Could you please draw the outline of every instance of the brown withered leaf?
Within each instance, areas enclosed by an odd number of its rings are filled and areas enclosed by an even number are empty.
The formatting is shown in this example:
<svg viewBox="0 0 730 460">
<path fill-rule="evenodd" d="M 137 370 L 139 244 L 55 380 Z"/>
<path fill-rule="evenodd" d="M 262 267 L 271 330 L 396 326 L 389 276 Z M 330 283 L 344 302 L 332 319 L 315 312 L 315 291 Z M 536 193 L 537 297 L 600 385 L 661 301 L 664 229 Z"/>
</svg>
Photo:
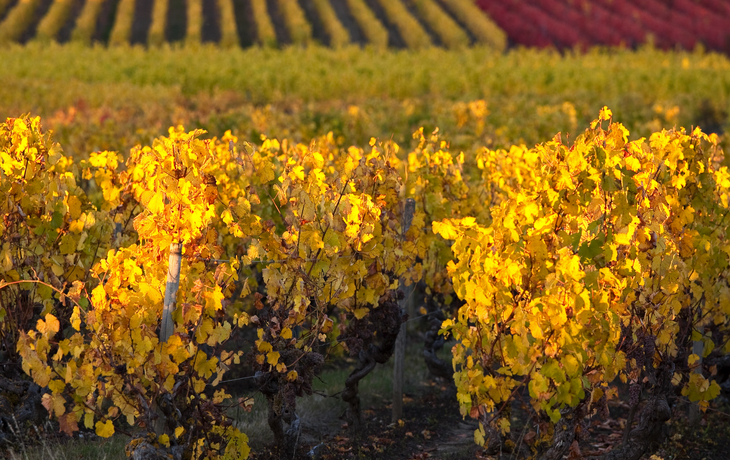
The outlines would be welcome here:
<svg viewBox="0 0 730 460">
<path fill-rule="evenodd" d="M 72 283 L 72 286 L 67 295 L 70 298 L 75 302 L 77 302 L 80 300 L 81 292 L 84 287 L 84 283 L 78 280 L 77 280 Z"/>
<path fill-rule="evenodd" d="M 73 436 L 73 433 L 79 430 L 78 425 L 73 412 L 63 414 L 58 420 L 59 424 L 59 431 L 63 432 L 70 436 Z"/>
</svg>

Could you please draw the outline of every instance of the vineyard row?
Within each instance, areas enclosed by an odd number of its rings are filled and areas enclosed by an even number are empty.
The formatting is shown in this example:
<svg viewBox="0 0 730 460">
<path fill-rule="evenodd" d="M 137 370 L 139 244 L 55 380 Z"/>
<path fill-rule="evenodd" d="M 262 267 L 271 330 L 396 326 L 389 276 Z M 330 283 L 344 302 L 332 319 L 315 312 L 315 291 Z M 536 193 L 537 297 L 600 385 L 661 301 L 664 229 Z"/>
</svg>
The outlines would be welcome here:
<svg viewBox="0 0 730 460">
<path fill-rule="evenodd" d="M 730 3 L 723 0 L 678 0 L 670 2 L 655 0 L 600 0 L 596 1 L 582 0 L 477 0 L 477 4 L 506 32 L 514 43 L 527 46 L 567 48 L 586 47 L 591 45 L 628 46 L 633 47 L 645 42 L 650 37 L 655 46 L 666 49 L 678 46 L 689 51 L 701 43 L 708 49 L 724 52 L 730 51 Z"/>
<path fill-rule="evenodd" d="M 605 106 L 589 127 L 568 142 L 560 134 L 532 148 L 513 146 L 507 151 L 481 148 L 468 160 L 452 149 L 438 130 L 414 132 L 415 148 L 403 152 L 395 142 L 372 139 L 367 147 L 340 147 L 329 134 L 304 145 L 262 137 L 260 143 L 247 143 L 226 132 L 222 139 L 202 139 L 203 132 L 174 127 L 150 146 L 134 146 L 126 159 L 114 151 L 93 152 L 76 163 L 42 131 L 39 118 L 9 118 L 0 127 L 0 203 L 4 217 L 0 230 L 0 338 L 11 363 L 46 388 L 41 401 L 65 433 L 72 434 L 83 426 L 106 438 L 130 425 L 149 433 L 129 443 L 128 449 L 169 448 L 191 458 L 245 458 L 250 452 L 235 407 L 250 411 L 250 400 L 231 401 L 222 377 L 236 366 L 250 376 L 268 403 L 268 422 L 279 450 L 292 457 L 301 431 L 296 399 L 312 393 L 312 383 L 335 343 L 356 362 L 339 397 L 347 404 L 346 420 L 353 431 L 363 424 L 358 382 L 392 356 L 404 319 L 404 287 L 414 286 L 420 312 L 434 316 L 423 350 L 430 372 L 454 381 L 462 416 L 477 420 L 474 441 L 491 451 L 516 442 L 520 431 L 508 408 L 515 398 L 530 397 L 525 428 L 542 422 L 546 435 L 525 440 L 518 457 L 560 458 L 576 440 L 576 426 L 596 411 L 609 418 L 608 399 L 621 398 L 636 414 L 638 429 L 625 432 L 632 442 L 614 446 L 613 459 L 629 459 L 635 445 L 647 452 L 657 446 L 679 395 L 702 411 L 721 393 L 714 368 L 730 350 L 730 221 L 730 175 L 717 135 L 682 128 L 658 131 L 635 141 Z M 246 347 L 223 348 L 236 331 L 249 329 Z M 441 361 L 434 352 L 453 336 L 452 363 Z M 486 106 L 476 103 L 470 110 L 484 113 Z"/>
<path fill-rule="evenodd" d="M 448 48 L 461 48 L 476 43 L 504 49 L 507 36 L 471 0 L 353 0 L 341 1 L 321 0 L 191 0 L 184 2 L 177 0 L 89 0 L 82 3 L 78 0 L 54 0 L 48 5 L 40 0 L 17 1 L 3 0 L 0 4 L 0 42 L 25 42 L 30 40 L 90 43 L 98 40 L 113 45 L 142 43 L 155 47 L 167 42 L 183 41 L 192 45 L 204 42 L 216 42 L 225 47 L 255 44 L 266 46 L 285 44 L 305 45 L 316 41 L 338 48 L 352 43 L 369 44 L 379 48 L 395 45 L 414 49 L 439 45 Z"/>
</svg>

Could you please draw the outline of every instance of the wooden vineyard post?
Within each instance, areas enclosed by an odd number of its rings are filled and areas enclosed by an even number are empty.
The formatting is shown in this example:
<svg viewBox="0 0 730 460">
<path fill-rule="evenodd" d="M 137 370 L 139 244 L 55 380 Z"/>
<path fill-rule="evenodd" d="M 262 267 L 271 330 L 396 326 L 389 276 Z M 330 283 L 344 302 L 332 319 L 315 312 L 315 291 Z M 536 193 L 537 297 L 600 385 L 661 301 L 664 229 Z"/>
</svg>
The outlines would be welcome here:
<svg viewBox="0 0 730 460">
<path fill-rule="evenodd" d="M 181 257 L 182 243 L 172 243 L 170 246 L 170 252 L 163 310 L 160 333 L 160 343 L 166 342 L 172 334 L 174 330 L 174 323 L 172 317 L 172 313 L 176 303 L 176 299 L 180 281 Z"/>
<path fill-rule="evenodd" d="M 182 243 L 172 243 L 170 246 L 170 251 L 164 301 L 161 322 L 159 338 L 160 344 L 165 343 L 174 332 L 174 322 L 172 318 L 172 313 L 175 307 L 180 280 L 181 261 Z M 158 416 L 155 425 L 155 432 L 159 435 L 165 434 L 166 418 L 157 405 L 155 405 L 154 409 Z"/>
<path fill-rule="evenodd" d="M 395 423 L 402 417 L 403 399 L 404 364 L 406 345 L 406 338 L 407 330 L 406 323 L 401 323 L 400 330 L 395 344 L 394 361 L 393 392 L 392 411 L 392 422 Z M 405 235 L 411 225 L 415 210 L 415 200 L 412 198 L 405 200 L 402 227 L 402 239 L 405 239 Z M 401 301 L 401 314 L 403 314 L 410 299 L 413 291 L 413 285 L 405 286 L 402 278 L 400 285 L 403 286 L 404 297 Z"/>
</svg>

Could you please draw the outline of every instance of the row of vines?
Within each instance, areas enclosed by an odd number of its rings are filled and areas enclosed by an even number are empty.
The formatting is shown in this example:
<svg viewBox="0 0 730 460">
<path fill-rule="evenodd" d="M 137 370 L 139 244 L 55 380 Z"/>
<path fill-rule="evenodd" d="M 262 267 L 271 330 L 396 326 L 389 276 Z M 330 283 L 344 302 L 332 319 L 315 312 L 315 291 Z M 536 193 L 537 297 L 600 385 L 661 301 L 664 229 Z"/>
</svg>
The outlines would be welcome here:
<svg viewBox="0 0 730 460">
<path fill-rule="evenodd" d="M 634 2 L 623 0 L 576 1 L 572 0 L 541 0 L 537 2 L 520 0 L 495 1 L 491 0 L 476 0 L 476 4 L 487 12 L 492 19 L 507 33 L 514 42 L 524 46 L 555 47 L 562 49 L 581 48 L 596 45 L 633 47 L 650 40 L 659 48 L 667 49 L 679 47 L 689 50 L 699 46 L 721 52 L 728 52 L 728 32 L 730 25 L 730 7 L 727 2 L 714 0 L 678 0 L 673 2 L 649 1 Z"/>
<path fill-rule="evenodd" d="M 605 108 L 588 129 L 569 143 L 558 136 L 533 148 L 481 149 L 473 162 L 453 151 L 439 133 L 415 132 L 416 148 L 404 153 L 396 143 L 372 140 L 367 148 L 339 147 L 329 135 L 305 145 L 263 138 L 261 144 L 244 143 L 229 133 L 221 138 L 202 139 L 203 132 L 174 128 L 148 146 L 133 148 L 127 157 L 106 150 L 75 161 L 41 129 L 40 118 L 9 118 L 0 129 L 1 186 L 0 333 L 8 365 L 23 369 L 41 390 L 43 404 L 67 434 L 87 427 L 104 437 L 141 429 L 149 435 L 130 442 L 130 448 L 158 449 L 177 458 L 246 457 L 249 443 L 230 415 L 234 407 L 250 408 L 247 400 L 234 401 L 222 383 L 227 370 L 246 365 L 268 403 L 268 421 L 280 450 L 292 453 L 301 429 L 296 399 L 312 392 L 312 381 L 328 356 L 328 344 L 338 343 L 359 361 L 342 394 L 351 427 L 360 424 L 358 382 L 378 363 L 388 361 L 404 318 L 400 306 L 403 284 L 417 286 L 425 309 L 442 317 L 428 338 L 455 338 L 452 367 L 430 355 L 429 368 L 454 380 L 462 415 L 480 421 L 474 440 L 492 453 L 509 446 L 516 454 L 560 459 L 575 440 L 577 427 L 593 413 L 606 413 L 608 399 L 621 398 L 632 408 L 624 439 L 606 458 L 637 459 L 654 448 L 679 401 L 696 402 L 703 411 L 720 390 L 709 365 L 727 353 L 730 306 L 728 223 L 730 176 L 716 136 L 676 129 L 629 142 L 629 132 Z M 529 398 L 530 422 L 546 427 L 539 436 L 519 442 L 508 412 L 524 388 Z M 255 330 L 255 342 L 248 354 L 225 346 L 234 333 Z M 414 215 L 404 220 L 404 201 L 416 199 Z"/>
<path fill-rule="evenodd" d="M 494 47 L 501 50 L 506 47 L 506 35 L 470 0 L 446 0 L 439 2 L 432 0 L 376 0 L 386 16 L 378 18 L 364 0 L 347 0 L 345 8 L 356 24 L 368 42 L 378 48 L 386 48 L 389 42 L 389 32 L 384 23 L 393 25 L 408 47 L 413 49 L 434 46 L 434 40 L 448 48 L 461 48 L 469 46 L 473 42 Z M 91 43 L 104 8 L 104 0 L 92 0 L 85 2 L 76 18 L 72 18 L 76 2 L 70 0 L 54 0 L 35 28 L 34 38 L 43 42 L 57 40 L 61 30 L 70 20 L 74 22 L 71 40 L 87 44 Z M 20 1 L 10 9 L 0 23 L 0 43 L 23 41 L 35 21 L 41 5 L 40 0 Z M 281 16 L 288 42 L 298 45 L 313 43 L 313 29 L 299 0 L 275 0 L 277 14 Z M 337 48 L 353 43 L 352 33 L 342 21 L 330 0 L 313 0 L 314 13 L 322 24 L 330 46 Z M 140 21 L 137 0 L 120 0 L 115 9 L 108 41 L 112 45 L 130 44 L 134 21 Z M 232 0 L 217 0 L 215 4 L 217 26 L 220 31 L 219 44 L 224 47 L 238 47 L 241 23 L 237 21 L 237 9 L 245 6 Z M 278 39 L 267 2 L 263 0 L 250 0 L 251 19 L 256 43 L 265 46 L 278 46 Z M 153 0 L 151 10 L 151 17 L 146 39 L 148 46 L 159 46 L 168 41 L 170 0 Z M 190 45 L 201 44 L 204 18 L 202 0 L 186 2 L 184 42 Z M 433 31 L 433 38 L 424 28 L 423 24 Z M 1 18 L 4 8 L 0 7 Z"/>
</svg>

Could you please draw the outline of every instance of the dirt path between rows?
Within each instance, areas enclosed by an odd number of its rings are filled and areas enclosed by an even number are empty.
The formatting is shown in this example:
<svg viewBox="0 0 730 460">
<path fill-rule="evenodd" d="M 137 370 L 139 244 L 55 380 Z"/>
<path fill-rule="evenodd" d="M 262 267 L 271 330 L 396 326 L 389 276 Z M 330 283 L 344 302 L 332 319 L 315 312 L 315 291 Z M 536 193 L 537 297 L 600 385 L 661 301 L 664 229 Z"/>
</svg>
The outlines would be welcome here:
<svg viewBox="0 0 730 460">
<path fill-rule="evenodd" d="M 322 433 L 334 422 L 324 420 L 304 425 L 295 459 L 341 460 L 363 458 L 378 460 L 407 459 L 424 459 L 428 458 L 450 460 L 479 458 L 479 448 L 474 442 L 473 432 L 477 427 L 476 421 L 462 420 L 452 386 L 442 383 L 431 383 L 423 386 L 421 395 L 405 395 L 403 416 L 399 423 L 391 423 L 391 406 L 384 401 L 372 404 L 363 410 L 363 422 L 361 427 L 355 430 L 340 420 L 334 421 L 336 428 L 328 433 Z M 272 460 L 280 458 L 278 452 L 270 449 L 254 453 L 253 459 Z"/>
</svg>

